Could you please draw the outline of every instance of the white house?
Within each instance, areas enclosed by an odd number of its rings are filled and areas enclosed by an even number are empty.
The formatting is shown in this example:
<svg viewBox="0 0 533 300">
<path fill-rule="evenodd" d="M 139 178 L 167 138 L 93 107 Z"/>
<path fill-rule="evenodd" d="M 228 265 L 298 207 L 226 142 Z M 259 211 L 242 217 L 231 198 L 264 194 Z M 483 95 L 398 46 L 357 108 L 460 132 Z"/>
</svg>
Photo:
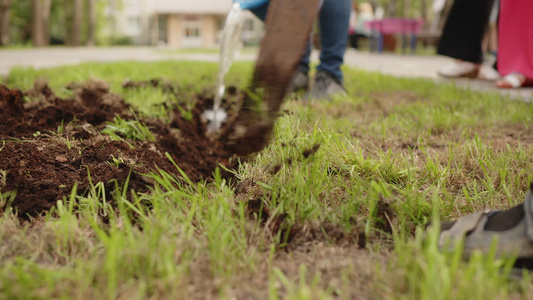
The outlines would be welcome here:
<svg viewBox="0 0 533 300">
<path fill-rule="evenodd" d="M 126 37 L 137 44 L 165 45 L 172 48 L 209 48 L 216 47 L 226 17 L 232 5 L 233 0 L 109 0 L 105 11 L 108 21 L 107 35 L 117 37 Z M 261 21 L 254 17 L 251 13 L 247 13 L 243 30 L 243 37 L 247 43 L 256 43 L 263 36 L 263 25 Z"/>
<path fill-rule="evenodd" d="M 218 41 L 226 16 L 230 10 L 233 2 L 233 0 L 151 0 L 152 7 L 151 12 L 152 23 L 151 44 L 165 44 L 174 48 L 206 48 L 218 46 Z M 245 25 L 243 31 L 243 37 L 250 41 L 257 41 L 262 36 L 263 28 L 262 22 L 257 19 L 250 13 L 248 13 L 245 20 Z"/>
</svg>

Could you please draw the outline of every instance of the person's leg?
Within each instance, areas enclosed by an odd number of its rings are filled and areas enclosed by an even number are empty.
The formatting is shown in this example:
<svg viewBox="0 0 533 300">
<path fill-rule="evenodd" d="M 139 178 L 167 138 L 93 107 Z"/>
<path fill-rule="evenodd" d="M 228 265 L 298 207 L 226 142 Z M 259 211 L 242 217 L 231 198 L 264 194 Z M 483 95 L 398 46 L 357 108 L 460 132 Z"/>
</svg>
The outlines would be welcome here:
<svg viewBox="0 0 533 300">
<path fill-rule="evenodd" d="M 440 38 L 437 50 L 437 54 L 444 55 L 464 61 L 476 64 L 482 63 L 482 43 L 485 31 L 487 27 L 490 15 L 493 5 L 493 0 L 456 0 L 452 7 Z"/>
<path fill-rule="evenodd" d="M 498 62 L 501 73 L 505 76 L 500 80 L 496 82 L 496 86 L 500 88 L 518 88 L 527 85 L 533 84 L 533 55 L 531 52 L 533 45 L 533 41 L 529 38 L 533 33 L 533 21 L 530 16 L 533 12 L 533 2 L 526 0 L 517 0 L 515 1 L 501 1 L 501 8 L 499 29 L 500 35 L 499 43 Z"/>
<path fill-rule="evenodd" d="M 502 75 L 507 75 L 511 73 L 517 73 L 522 74 L 524 78 L 533 79 L 533 38 L 533 18 L 531 17 L 533 13 L 533 2 L 530 0 L 514 0 L 512 1 L 501 1 L 500 19 L 499 28 L 498 63 L 499 70 Z"/>
<path fill-rule="evenodd" d="M 250 10 L 254 15 L 260 19 L 260 20 L 265 21 L 267 12 L 268 10 L 269 2 L 266 2 L 266 3 L 256 8 Z"/>
<path fill-rule="evenodd" d="M 343 63 L 345 51 L 348 43 L 349 21 L 351 10 L 351 0 L 325 0 L 319 15 L 319 25 L 321 45 L 320 63 L 316 70 L 326 72 L 333 76 L 341 84 L 343 80 L 343 75 L 340 68 Z"/>
<path fill-rule="evenodd" d="M 343 75 L 340 69 L 344 60 L 344 55 L 348 43 L 349 21 L 351 5 L 350 0 L 325 0 L 319 15 L 319 26 L 321 47 L 320 62 L 317 68 L 313 89 L 304 96 L 304 99 L 310 100 L 329 99 L 334 95 L 346 95 L 346 91 L 342 85 L 343 79 Z"/>
</svg>

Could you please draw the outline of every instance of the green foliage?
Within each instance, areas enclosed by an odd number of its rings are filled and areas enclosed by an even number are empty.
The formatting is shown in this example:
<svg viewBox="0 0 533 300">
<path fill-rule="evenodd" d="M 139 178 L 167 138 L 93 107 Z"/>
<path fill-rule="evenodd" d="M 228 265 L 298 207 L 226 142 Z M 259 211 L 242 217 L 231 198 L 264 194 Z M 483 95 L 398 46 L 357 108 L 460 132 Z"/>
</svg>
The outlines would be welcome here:
<svg viewBox="0 0 533 300">
<path fill-rule="evenodd" d="M 12 1 L 11 12 L 10 18 L 11 24 L 10 32 L 12 44 L 26 44 L 30 42 L 31 18 L 31 0 L 18 0 L 16 1 Z"/>
<path fill-rule="evenodd" d="M 107 134 L 111 137 L 112 140 L 125 140 L 123 139 L 131 140 L 150 141 L 154 141 L 155 138 L 146 125 L 138 120 L 138 119 L 135 115 L 135 120 L 125 120 L 118 116 L 114 117 L 114 122 L 108 122 L 107 126 L 102 131 L 102 133 Z"/>
<path fill-rule="evenodd" d="M 25 45 L 30 43 L 31 36 L 32 8 L 31 10 L 32 0 L 14 0 L 11 7 L 11 34 L 11 44 L 18 45 Z M 70 6 L 73 0 L 51 0 L 50 17 L 49 23 L 50 29 L 51 44 L 64 44 L 66 39 L 67 32 L 70 28 L 69 18 L 72 14 Z M 109 44 L 109 38 L 105 30 L 109 25 L 109 19 L 105 15 L 105 8 L 113 5 L 117 11 L 121 11 L 123 8 L 122 0 L 96 0 L 96 5 L 97 18 L 95 32 L 96 44 Z M 88 34 L 89 15 L 88 2 L 83 0 L 82 25 L 82 29 L 80 33 L 82 44 L 86 42 Z M 124 45 L 132 43 L 126 38 L 121 38 L 117 37 L 112 44 Z"/>
</svg>

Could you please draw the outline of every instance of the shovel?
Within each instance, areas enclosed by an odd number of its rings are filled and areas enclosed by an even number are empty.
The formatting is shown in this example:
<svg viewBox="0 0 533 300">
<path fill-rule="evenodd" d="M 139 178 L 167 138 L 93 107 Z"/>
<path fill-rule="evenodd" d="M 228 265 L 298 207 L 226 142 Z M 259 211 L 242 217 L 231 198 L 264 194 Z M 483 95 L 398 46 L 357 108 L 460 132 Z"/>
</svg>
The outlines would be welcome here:
<svg viewBox="0 0 533 300">
<path fill-rule="evenodd" d="M 308 43 L 313 23 L 318 13 L 319 0 L 271 0 L 265 22 L 265 34 L 260 45 L 260 50 L 255 67 L 251 87 L 248 91 L 238 114 L 229 127 L 226 145 L 227 149 L 239 155 L 245 155 L 260 151 L 267 145 L 270 139 L 275 121 L 278 116 L 280 108 L 294 73 Z"/>
</svg>

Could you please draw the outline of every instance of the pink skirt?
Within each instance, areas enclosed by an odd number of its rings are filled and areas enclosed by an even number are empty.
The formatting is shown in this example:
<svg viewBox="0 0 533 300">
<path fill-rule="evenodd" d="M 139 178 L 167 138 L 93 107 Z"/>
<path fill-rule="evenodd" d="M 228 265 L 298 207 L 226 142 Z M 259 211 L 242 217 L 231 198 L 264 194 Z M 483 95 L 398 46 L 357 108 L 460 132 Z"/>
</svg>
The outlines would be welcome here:
<svg viewBox="0 0 533 300">
<path fill-rule="evenodd" d="M 499 33 L 498 42 L 498 68 L 501 75 L 504 76 L 514 72 L 520 73 L 524 75 L 529 79 L 533 79 L 533 0 L 500 0 L 500 7 Z"/>
</svg>

